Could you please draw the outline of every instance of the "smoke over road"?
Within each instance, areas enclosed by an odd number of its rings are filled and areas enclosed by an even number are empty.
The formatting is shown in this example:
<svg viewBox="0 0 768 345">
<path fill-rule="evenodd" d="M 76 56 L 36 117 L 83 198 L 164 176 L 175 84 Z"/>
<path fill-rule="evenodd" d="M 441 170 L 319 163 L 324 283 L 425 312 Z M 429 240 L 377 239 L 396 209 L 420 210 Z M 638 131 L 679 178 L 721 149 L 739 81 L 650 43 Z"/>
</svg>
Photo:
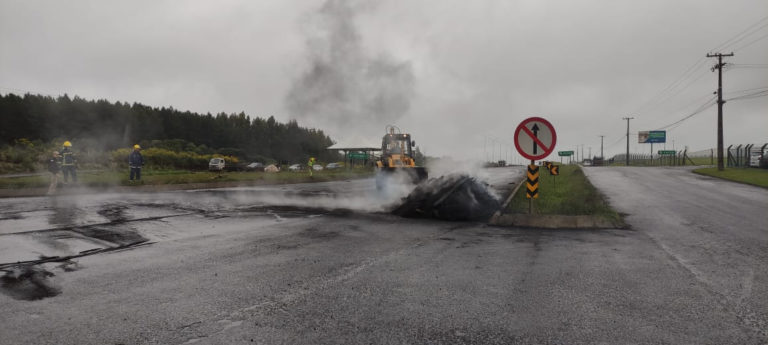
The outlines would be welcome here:
<svg viewBox="0 0 768 345">
<path fill-rule="evenodd" d="M 355 16 L 365 10 L 372 10 L 375 5 L 362 4 L 344 0 L 327 0 L 323 6 L 309 16 L 305 27 L 308 67 L 294 82 L 285 98 L 286 107 L 291 116 L 303 124 L 323 128 L 337 137 L 350 133 L 351 126 L 364 136 L 381 133 L 385 125 L 395 123 L 408 112 L 414 92 L 414 76 L 410 63 L 406 61 L 397 61 L 383 52 L 367 52 L 355 24 Z"/>
</svg>

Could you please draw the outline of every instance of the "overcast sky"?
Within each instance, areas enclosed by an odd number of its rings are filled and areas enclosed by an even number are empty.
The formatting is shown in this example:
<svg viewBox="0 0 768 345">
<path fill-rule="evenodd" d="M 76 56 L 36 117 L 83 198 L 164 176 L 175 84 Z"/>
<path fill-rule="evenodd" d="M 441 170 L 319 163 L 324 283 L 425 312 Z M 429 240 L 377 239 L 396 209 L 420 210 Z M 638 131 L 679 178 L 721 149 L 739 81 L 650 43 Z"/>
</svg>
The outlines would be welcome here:
<svg viewBox="0 0 768 345">
<path fill-rule="evenodd" d="M 606 157 L 625 150 L 626 116 L 631 116 L 632 151 L 650 152 L 650 146 L 637 144 L 636 131 L 659 129 L 685 117 L 710 100 L 717 87 L 717 74 L 709 71 L 716 60 L 703 57 L 724 42 L 731 44 L 721 51 L 736 53 L 725 61 L 736 64 L 724 72 L 725 98 L 749 94 L 768 87 L 768 0 L 711 1 L 707 0 L 581 1 L 444 1 L 121 1 L 4 1 L 0 1 L 0 93 L 37 93 L 140 103 L 205 113 L 239 113 L 282 120 L 297 119 L 301 125 L 322 128 L 339 143 L 367 140 L 377 146 L 386 124 L 393 123 L 410 133 L 428 155 L 490 158 L 492 143 L 513 161 L 519 158 L 512 145 L 512 132 L 521 120 L 534 115 L 548 119 L 558 132 L 557 150 L 574 150 L 579 144 L 599 155 L 600 135 L 605 135 Z M 768 97 L 729 101 L 725 106 L 725 144 L 768 143 Z M 667 148 L 689 146 L 692 152 L 716 146 L 716 105 L 669 129 Z M 756 23 L 748 37 L 736 36 Z"/>
</svg>

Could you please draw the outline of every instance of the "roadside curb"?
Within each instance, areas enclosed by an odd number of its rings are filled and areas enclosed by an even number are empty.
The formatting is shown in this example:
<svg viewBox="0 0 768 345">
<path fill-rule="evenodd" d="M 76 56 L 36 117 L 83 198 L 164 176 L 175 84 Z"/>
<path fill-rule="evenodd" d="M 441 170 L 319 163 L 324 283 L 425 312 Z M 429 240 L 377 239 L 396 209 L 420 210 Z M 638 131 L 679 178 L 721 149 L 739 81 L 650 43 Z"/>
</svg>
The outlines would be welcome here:
<svg viewBox="0 0 768 345">
<path fill-rule="evenodd" d="M 525 176 L 524 178 L 519 181 L 517 185 L 512 191 L 505 201 L 501 206 L 499 210 L 496 211 L 490 219 L 488 224 L 492 224 L 495 225 L 499 218 L 501 217 L 503 210 L 505 210 L 511 201 L 518 190 L 526 180 Z"/>
<path fill-rule="evenodd" d="M 492 220 L 489 224 L 500 226 L 508 226 L 547 229 L 619 229 L 626 228 L 625 224 L 600 217 L 591 215 L 577 215 L 573 216 L 565 215 L 538 215 L 516 214 L 504 214 Z"/>
</svg>

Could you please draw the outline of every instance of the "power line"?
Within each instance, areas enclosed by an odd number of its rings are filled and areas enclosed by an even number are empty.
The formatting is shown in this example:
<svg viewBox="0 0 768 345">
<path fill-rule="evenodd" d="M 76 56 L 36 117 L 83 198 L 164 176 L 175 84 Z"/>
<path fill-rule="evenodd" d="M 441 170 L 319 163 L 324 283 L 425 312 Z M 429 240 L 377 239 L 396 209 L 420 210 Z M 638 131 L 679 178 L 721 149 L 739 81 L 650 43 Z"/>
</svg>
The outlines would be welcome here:
<svg viewBox="0 0 768 345">
<path fill-rule="evenodd" d="M 682 74 L 634 112 L 635 113 L 647 113 L 654 110 L 680 94 L 706 75 L 706 70 L 701 70 L 697 75 L 696 71 L 700 66 L 706 62 L 705 57 L 701 57 L 694 63 L 687 68 Z M 710 51 L 713 51 L 725 49 L 738 43 L 750 37 L 759 32 L 768 26 L 768 15 L 749 26 L 732 37 L 724 41 Z M 744 64 L 741 66 L 734 66 L 734 68 L 748 68 L 753 69 L 766 67 L 759 64 Z M 740 50 L 762 39 L 766 39 L 767 34 L 739 47 Z"/>
<path fill-rule="evenodd" d="M 746 93 L 758 90 L 761 90 L 768 89 L 768 86 L 763 86 L 765 87 L 760 87 L 748 89 L 733 91 L 728 93 L 728 95 L 731 95 L 741 93 Z"/>
<path fill-rule="evenodd" d="M 716 96 L 711 96 L 709 100 L 702 104 L 695 110 L 681 118 L 681 119 L 659 128 L 656 130 L 662 130 L 666 129 L 670 131 L 680 125 L 685 121 L 710 108 L 718 102 L 715 102 Z M 735 91 L 728 94 L 736 94 L 750 92 L 750 93 L 744 95 L 736 96 L 726 99 L 726 101 L 731 101 L 763 97 L 768 95 L 768 87 L 761 87 L 759 88 L 755 88 Z"/>
<path fill-rule="evenodd" d="M 738 42 L 758 31 L 767 25 L 768 23 L 759 27 L 758 29 L 752 32 L 748 32 L 765 21 L 768 20 L 768 16 L 766 16 L 751 25 L 745 29 L 734 36 L 728 39 L 710 50 L 710 52 L 714 52 L 720 50 L 722 50 L 733 44 Z"/>
<path fill-rule="evenodd" d="M 763 68 L 768 67 L 768 64 L 736 64 L 732 63 L 728 65 L 739 67 L 761 67 Z"/>
<path fill-rule="evenodd" d="M 767 23 L 763 25 L 754 30 L 748 34 L 747 34 L 736 40 L 720 48 L 719 50 L 724 50 L 732 46 L 737 43 L 738 43 L 752 35 L 758 32 L 762 29 L 768 27 L 768 23 Z"/>
<path fill-rule="evenodd" d="M 668 92 L 672 92 L 675 88 L 691 77 L 692 73 L 706 61 L 704 57 L 700 57 L 695 63 L 690 66 L 677 78 L 673 81 L 666 87 L 660 91 L 652 97 L 634 112 L 635 113 L 644 112 L 642 111 L 648 110 L 649 107 L 654 106 L 658 104 L 659 100 L 663 96 Z"/>
<path fill-rule="evenodd" d="M 689 114 L 678 120 L 667 125 L 657 128 L 659 130 L 669 129 L 669 128 L 680 124 L 686 120 L 702 112 L 707 109 L 716 104 L 715 100 L 717 96 L 712 96 L 708 101 L 701 105 L 695 110 Z"/>
<path fill-rule="evenodd" d="M 609 145 L 606 146 L 609 148 L 610 148 L 614 146 L 619 143 L 623 138 L 624 140 L 624 135 L 620 135 L 622 136 L 617 137 L 616 141 L 613 142 Z"/>
<path fill-rule="evenodd" d="M 730 101 L 747 99 L 763 97 L 768 96 L 768 90 L 764 90 L 762 91 L 758 91 L 753 93 L 740 96 L 733 97 L 726 100 L 726 101 Z"/>
<path fill-rule="evenodd" d="M 674 110 L 668 112 L 671 113 L 677 113 L 682 112 L 686 109 L 690 108 L 692 105 L 697 104 L 701 104 L 701 102 L 705 100 L 710 101 L 707 99 L 712 97 L 711 94 L 707 93 L 695 99 L 688 103 L 683 106 L 677 108 Z"/>
<path fill-rule="evenodd" d="M 738 51 L 747 47 L 755 43 L 768 37 L 768 34 L 766 34 L 746 44 L 734 49 L 733 51 Z"/>
<path fill-rule="evenodd" d="M 656 109 L 674 97 L 680 94 L 687 89 L 696 82 L 708 74 L 706 70 L 702 70 L 695 79 L 690 80 L 686 85 L 672 93 L 658 100 L 655 105 L 645 110 L 645 112 L 649 112 Z"/>
</svg>

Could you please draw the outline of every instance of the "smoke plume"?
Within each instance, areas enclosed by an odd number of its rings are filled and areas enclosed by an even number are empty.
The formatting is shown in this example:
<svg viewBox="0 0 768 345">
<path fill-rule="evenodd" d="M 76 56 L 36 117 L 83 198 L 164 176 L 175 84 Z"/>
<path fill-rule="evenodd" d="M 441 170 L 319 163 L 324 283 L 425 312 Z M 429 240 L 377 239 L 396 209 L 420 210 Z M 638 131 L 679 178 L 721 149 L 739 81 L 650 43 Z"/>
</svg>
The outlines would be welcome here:
<svg viewBox="0 0 768 345">
<path fill-rule="evenodd" d="M 414 91 L 414 77 L 410 63 L 398 61 L 382 53 L 372 53 L 365 51 L 362 40 L 354 21 L 356 15 L 373 6 L 361 6 L 346 0 L 328 0 L 320 9 L 309 16 L 306 28 L 308 69 L 294 81 L 286 97 L 286 107 L 290 114 L 301 123 L 322 128 L 338 137 L 350 135 L 350 126 L 365 136 L 382 133 L 385 125 L 394 123 L 408 112 Z"/>
</svg>

